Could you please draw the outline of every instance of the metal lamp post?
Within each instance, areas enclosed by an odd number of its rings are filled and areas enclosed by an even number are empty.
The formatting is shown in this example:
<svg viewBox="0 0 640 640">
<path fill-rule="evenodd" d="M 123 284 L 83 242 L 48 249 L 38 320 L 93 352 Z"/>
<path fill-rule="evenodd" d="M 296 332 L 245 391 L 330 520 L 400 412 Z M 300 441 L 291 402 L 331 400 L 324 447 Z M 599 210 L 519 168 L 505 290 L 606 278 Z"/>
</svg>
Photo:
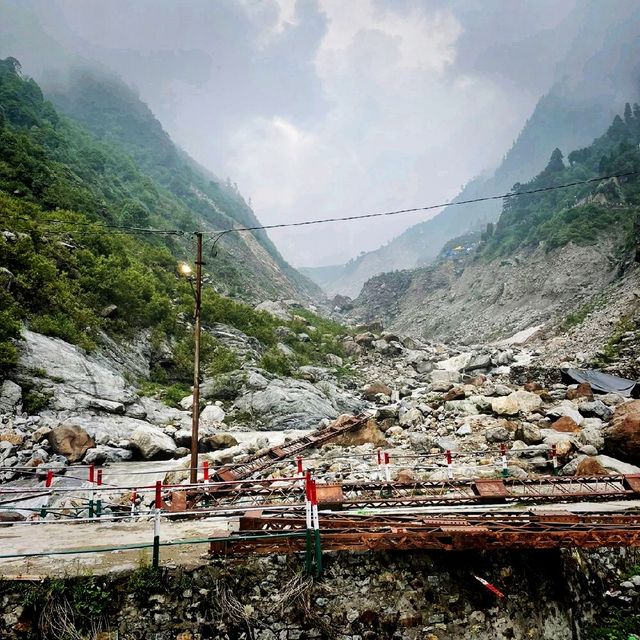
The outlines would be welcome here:
<svg viewBox="0 0 640 640">
<path fill-rule="evenodd" d="M 190 484 L 196 484 L 198 477 L 198 456 L 199 434 L 200 400 L 200 349 L 201 327 L 201 303 L 202 281 L 202 239 L 204 235 L 200 232 L 196 232 L 197 245 L 196 260 L 195 288 L 191 279 L 195 302 L 194 315 L 194 366 L 192 420 L 191 447 L 190 470 Z M 188 265 L 181 265 L 180 270 L 184 275 L 188 275 L 192 272 Z"/>
</svg>

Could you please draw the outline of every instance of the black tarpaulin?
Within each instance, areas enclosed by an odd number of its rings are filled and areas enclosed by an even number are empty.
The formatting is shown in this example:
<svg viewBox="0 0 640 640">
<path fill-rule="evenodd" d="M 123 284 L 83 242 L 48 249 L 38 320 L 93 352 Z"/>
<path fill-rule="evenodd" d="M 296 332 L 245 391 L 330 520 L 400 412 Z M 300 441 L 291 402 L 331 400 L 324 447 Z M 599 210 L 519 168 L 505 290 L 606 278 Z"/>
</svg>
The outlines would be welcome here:
<svg viewBox="0 0 640 640">
<path fill-rule="evenodd" d="M 588 383 L 594 391 L 605 393 L 616 393 L 625 397 L 640 397 L 640 386 L 637 382 L 610 375 L 597 370 L 583 370 L 568 368 L 562 370 L 563 378 L 574 383 Z"/>
</svg>

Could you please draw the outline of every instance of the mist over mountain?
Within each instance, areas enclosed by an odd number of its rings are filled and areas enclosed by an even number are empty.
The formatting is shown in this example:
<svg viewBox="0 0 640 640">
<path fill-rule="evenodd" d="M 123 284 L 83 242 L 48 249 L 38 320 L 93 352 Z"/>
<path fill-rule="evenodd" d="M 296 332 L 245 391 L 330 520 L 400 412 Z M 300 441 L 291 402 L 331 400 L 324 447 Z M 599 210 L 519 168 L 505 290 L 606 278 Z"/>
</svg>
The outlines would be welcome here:
<svg viewBox="0 0 640 640">
<path fill-rule="evenodd" d="M 611 28 L 603 28 L 602 17 L 594 5 L 580 4 L 572 16 L 579 24 L 578 33 L 557 69 L 558 79 L 538 101 L 533 112 L 524 124 L 519 135 L 494 172 L 472 179 L 452 202 L 497 195 L 509 192 L 516 183 L 526 181 L 543 169 L 552 150 L 556 147 L 568 151 L 588 144 L 606 128 L 616 112 L 620 111 L 626 100 L 635 100 L 638 95 L 637 80 L 640 76 L 640 8 L 626 4 L 627 16 Z M 502 205 L 500 200 L 446 208 L 429 220 L 416 224 L 377 250 L 364 253 L 345 264 L 322 268 L 301 269 L 330 294 L 339 293 L 356 297 L 363 284 L 371 277 L 379 273 L 428 265 L 437 257 L 445 243 L 459 235 L 478 230 L 499 217 Z"/>
</svg>

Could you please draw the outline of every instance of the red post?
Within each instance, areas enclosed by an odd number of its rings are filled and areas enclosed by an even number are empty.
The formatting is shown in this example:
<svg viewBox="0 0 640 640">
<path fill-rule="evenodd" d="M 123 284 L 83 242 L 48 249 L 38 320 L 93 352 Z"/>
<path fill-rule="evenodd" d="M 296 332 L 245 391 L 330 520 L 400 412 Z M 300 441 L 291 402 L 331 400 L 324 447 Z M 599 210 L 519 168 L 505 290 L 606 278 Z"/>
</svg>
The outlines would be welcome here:
<svg viewBox="0 0 640 640">
<path fill-rule="evenodd" d="M 209 463 L 206 459 L 203 462 L 203 478 L 204 482 L 208 482 L 209 480 Z"/>
<path fill-rule="evenodd" d="M 131 500 L 131 515 L 135 515 L 137 504 L 136 506 L 137 498 L 137 489 L 134 488 L 131 493 L 130 502 Z"/>
<path fill-rule="evenodd" d="M 53 471 L 48 469 L 47 474 L 45 486 L 47 487 L 51 487 L 53 479 Z"/>
<path fill-rule="evenodd" d="M 303 470 L 303 459 L 300 455 L 297 458 L 297 471 L 298 475 L 303 475 L 304 471 Z"/>
<path fill-rule="evenodd" d="M 380 465 L 382 464 L 382 454 L 380 449 L 378 447 L 377 454 L 377 464 Z"/>
<path fill-rule="evenodd" d="M 94 464 L 90 464 L 89 466 L 88 473 L 88 480 L 90 483 L 94 483 Z"/>
<path fill-rule="evenodd" d="M 387 482 L 390 482 L 391 478 L 389 463 L 390 463 L 390 457 L 388 452 L 384 452 L 384 462 L 385 474 L 385 478 Z"/>
<path fill-rule="evenodd" d="M 453 479 L 452 458 L 452 454 L 450 450 L 446 450 L 445 454 L 446 456 L 447 469 L 448 473 L 448 477 L 449 479 Z"/>
<path fill-rule="evenodd" d="M 102 469 L 98 469 L 97 472 L 97 485 L 100 486 L 102 485 L 103 475 L 103 471 Z"/>
<path fill-rule="evenodd" d="M 162 482 L 158 479 L 155 486 L 155 509 L 162 509 Z"/>
</svg>

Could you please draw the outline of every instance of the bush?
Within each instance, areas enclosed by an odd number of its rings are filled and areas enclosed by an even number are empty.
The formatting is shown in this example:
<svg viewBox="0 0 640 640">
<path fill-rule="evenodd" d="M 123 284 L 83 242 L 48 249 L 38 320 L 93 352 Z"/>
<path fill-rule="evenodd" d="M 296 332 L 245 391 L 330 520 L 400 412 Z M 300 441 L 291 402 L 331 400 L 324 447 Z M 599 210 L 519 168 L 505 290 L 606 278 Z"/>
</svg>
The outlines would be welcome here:
<svg viewBox="0 0 640 640">
<path fill-rule="evenodd" d="M 290 376 L 292 372 L 292 362 L 288 357 L 276 348 L 271 348 L 263 356 L 260 362 L 260 367 L 273 374 L 284 376 Z"/>
</svg>

